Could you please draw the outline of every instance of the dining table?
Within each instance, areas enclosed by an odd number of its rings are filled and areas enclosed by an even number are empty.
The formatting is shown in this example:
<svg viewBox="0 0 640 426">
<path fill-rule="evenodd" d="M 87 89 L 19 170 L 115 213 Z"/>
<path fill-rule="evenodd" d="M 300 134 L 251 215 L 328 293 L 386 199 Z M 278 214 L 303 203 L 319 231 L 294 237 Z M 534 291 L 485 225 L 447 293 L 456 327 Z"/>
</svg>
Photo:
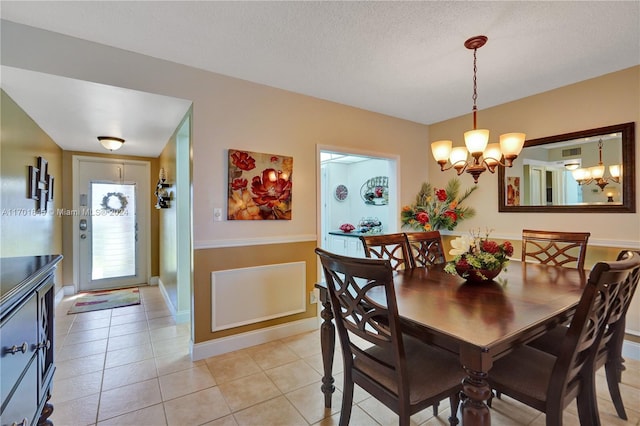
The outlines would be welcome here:
<svg viewBox="0 0 640 426">
<path fill-rule="evenodd" d="M 403 332 L 419 338 L 428 344 L 438 346 L 456 355 L 467 375 L 462 383 L 463 393 L 461 411 L 462 425 L 491 425 L 491 415 L 486 402 L 493 394 L 487 380 L 494 361 L 507 354 L 519 345 L 525 344 L 559 324 L 569 322 L 576 308 L 587 280 L 587 271 L 576 269 L 511 260 L 499 276 L 490 281 L 476 283 L 446 272 L 443 264 L 395 271 L 393 277 L 397 305 Z M 322 306 L 320 331 L 323 365 L 322 391 L 326 408 L 331 407 L 331 396 L 335 389 L 332 373 L 335 344 L 335 329 L 328 290 L 324 281 L 316 284 Z M 384 292 L 368 294 L 375 301 L 384 302 Z"/>
</svg>

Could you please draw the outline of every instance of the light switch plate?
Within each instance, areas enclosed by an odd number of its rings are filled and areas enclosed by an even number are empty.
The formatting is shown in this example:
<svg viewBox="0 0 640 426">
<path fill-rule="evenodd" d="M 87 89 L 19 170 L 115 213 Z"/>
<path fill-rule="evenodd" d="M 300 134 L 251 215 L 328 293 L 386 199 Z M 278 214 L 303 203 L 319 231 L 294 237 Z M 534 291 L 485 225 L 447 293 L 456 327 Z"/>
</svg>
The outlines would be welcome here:
<svg viewBox="0 0 640 426">
<path fill-rule="evenodd" d="M 214 221 L 222 221 L 222 209 L 220 208 L 214 208 Z"/>
</svg>

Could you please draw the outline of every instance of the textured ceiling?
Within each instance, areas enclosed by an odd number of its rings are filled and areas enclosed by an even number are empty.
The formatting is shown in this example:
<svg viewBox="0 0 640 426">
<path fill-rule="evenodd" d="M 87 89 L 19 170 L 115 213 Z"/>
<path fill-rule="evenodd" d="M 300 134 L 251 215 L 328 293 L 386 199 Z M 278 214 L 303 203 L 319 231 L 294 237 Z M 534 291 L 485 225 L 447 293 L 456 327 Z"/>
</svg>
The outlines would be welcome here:
<svg viewBox="0 0 640 426">
<path fill-rule="evenodd" d="M 227 2 L 207 1 L 147 2 L 22 2 L 2 1 L 0 12 L 3 19 L 56 32 L 251 81 L 427 124 L 469 113 L 472 105 L 472 52 L 463 47 L 464 40 L 481 33 L 489 37 L 487 45 L 478 51 L 478 108 L 485 108 L 640 64 L 640 1 L 568 2 L 549 1 L 407 2 Z"/>
</svg>

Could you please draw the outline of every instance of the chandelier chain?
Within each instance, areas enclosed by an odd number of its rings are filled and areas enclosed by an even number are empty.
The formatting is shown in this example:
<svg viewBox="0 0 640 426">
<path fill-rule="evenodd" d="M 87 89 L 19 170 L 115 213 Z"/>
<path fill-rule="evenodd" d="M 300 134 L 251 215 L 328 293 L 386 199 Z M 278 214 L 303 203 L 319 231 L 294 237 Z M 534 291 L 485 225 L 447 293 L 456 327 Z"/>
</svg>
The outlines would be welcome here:
<svg viewBox="0 0 640 426">
<path fill-rule="evenodd" d="M 476 55 L 477 49 L 474 49 L 473 58 L 473 94 L 472 98 L 473 100 L 473 110 L 477 110 L 477 104 L 476 106 L 477 96 L 477 75 L 476 77 L 477 71 L 477 57 Z"/>
</svg>

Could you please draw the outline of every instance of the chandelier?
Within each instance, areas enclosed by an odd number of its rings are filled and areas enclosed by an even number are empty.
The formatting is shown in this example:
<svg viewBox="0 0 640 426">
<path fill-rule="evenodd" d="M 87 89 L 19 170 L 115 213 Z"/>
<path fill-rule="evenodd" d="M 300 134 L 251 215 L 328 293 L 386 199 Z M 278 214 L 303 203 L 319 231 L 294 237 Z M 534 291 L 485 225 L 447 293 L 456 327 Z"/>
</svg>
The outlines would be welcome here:
<svg viewBox="0 0 640 426">
<path fill-rule="evenodd" d="M 597 166 L 586 168 L 579 168 L 571 172 L 573 176 L 580 186 L 594 183 L 604 191 L 604 187 L 610 182 L 620 183 L 622 168 L 620 164 L 610 165 L 609 170 L 611 177 L 605 178 L 604 179 L 605 167 L 602 160 L 602 139 L 600 139 L 598 143 L 599 157 L 599 161 Z"/>
<path fill-rule="evenodd" d="M 497 166 L 510 167 L 523 148 L 525 137 L 525 133 L 508 133 L 500 135 L 499 142 L 488 144 L 489 136 L 489 129 L 477 129 L 477 74 L 477 49 L 485 45 L 487 37 L 481 34 L 465 41 L 464 46 L 473 51 L 473 129 L 464 133 L 465 147 L 458 147 L 452 148 L 452 140 L 442 140 L 431 143 L 432 153 L 436 161 L 440 166 L 442 172 L 454 168 L 459 176 L 465 171 L 473 176 L 474 183 L 478 183 L 478 177 L 487 169 L 493 174 Z M 472 160 L 467 162 L 468 152 L 472 155 Z M 447 168 L 447 162 L 451 163 Z"/>
</svg>

